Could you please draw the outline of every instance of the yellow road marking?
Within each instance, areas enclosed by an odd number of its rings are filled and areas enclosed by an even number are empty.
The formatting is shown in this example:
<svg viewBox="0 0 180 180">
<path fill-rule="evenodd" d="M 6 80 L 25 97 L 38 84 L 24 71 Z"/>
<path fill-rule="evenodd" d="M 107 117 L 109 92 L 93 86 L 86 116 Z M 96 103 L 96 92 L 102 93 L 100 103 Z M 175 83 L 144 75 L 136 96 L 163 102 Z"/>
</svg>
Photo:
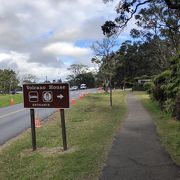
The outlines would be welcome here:
<svg viewBox="0 0 180 180">
<path fill-rule="evenodd" d="M 0 120 L 2 118 L 4 118 L 10 115 L 23 111 L 27 110 L 25 109 L 19 109 L 21 110 L 14 111 L 4 115 L 0 116 Z"/>
</svg>

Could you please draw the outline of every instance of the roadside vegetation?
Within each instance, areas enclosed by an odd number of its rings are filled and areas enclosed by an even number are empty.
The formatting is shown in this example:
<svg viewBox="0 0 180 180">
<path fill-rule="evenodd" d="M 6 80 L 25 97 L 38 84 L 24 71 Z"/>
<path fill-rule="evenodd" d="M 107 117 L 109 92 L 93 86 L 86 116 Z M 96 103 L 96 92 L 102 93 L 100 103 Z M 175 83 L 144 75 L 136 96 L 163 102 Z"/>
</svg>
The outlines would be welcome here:
<svg viewBox="0 0 180 180">
<path fill-rule="evenodd" d="M 149 95 L 147 93 L 143 92 L 139 93 L 136 93 L 143 104 L 151 114 L 152 115 L 155 122 L 158 133 L 160 137 L 160 139 L 162 143 L 163 144 L 173 160 L 179 165 L 180 165 L 180 122 L 175 120 L 176 119 L 172 119 L 171 114 L 163 111 L 161 110 L 157 101 L 155 101 L 151 100 Z"/>
<path fill-rule="evenodd" d="M 144 84 L 144 86 L 147 91 L 151 96 L 151 97 L 157 101 L 158 101 L 160 107 L 165 111 L 171 113 L 171 115 L 177 119 L 178 120 L 180 120 L 180 52 L 170 60 L 171 64 L 170 63 L 169 69 L 164 71 L 158 75 L 157 75 L 153 78 L 151 82 L 148 82 Z"/>
<path fill-rule="evenodd" d="M 180 37 L 180 5 L 178 1 L 164 0 L 147 0 L 149 1 L 141 0 L 119 0 L 115 9 L 117 14 L 114 20 L 107 20 L 102 27 L 103 33 L 107 39 L 115 37 L 119 37 L 119 33 L 121 33 L 133 17 L 138 28 L 133 28 L 130 32 L 131 40 L 124 41 L 116 52 L 112 51 L 106 59 L 102 59 L 102 55 L 96 58 L 95 59 L 96 64 L 100 64 L 99 78 L 105 71 L 103 68 L 104 66 L 115 62 L 115 69 L 113 70 L 113 66 L 110 66 L 113 71 L 112 81 L 109 85 L 116 86 L 124 86 L 127 84 L 131 85 L 136 90 L 143 90 L 143 88 L 147 89 L 153 98 L 158 101 L 159 105 L 163 110 L 168 112 L 179 121 L 180 119 Z M 138 80 L 143 80 L 147 82 L 144 87 L 140 81 Z M 111 2 L 114 0 L 104 0 L 105 3 Z"/>
<path fill-rule="evenodd" d="M 63 153 L 60 147 L 62 144 L 60 123 L 60 113 L 56 112 L 52 117 L 37 130 L 37 151 L 32 153 L 31 140 L 31 132 L 29 130 L 24 133 L 17 139 L 1 147 L 0 152 L 0 179 L 6 180 L 23 179 L 55 179 L 59 180 L 80 179 L 90 179 L 88 180 L 98 179 L 104 163 L 108 151 L 111 146 L 115 134 L 120 127 L 120 125 L 126 113 L 125 102 L 125 93 L 115 91 L 113 98 L 113 107 L 108 106 L 109 96 L 108 94 L 92 94 L 83 98 L 83 100 L 77 101 L 77 104 L 70 109 L 66 110 L 66 123 L 67 133 L 68 151 Z"/>
<path fill-rule="evenodd" d="M 14 105 L 15 104 L 22 103 L 23 99 L 22 94 L 16 94 L 14 95 L 8 94 L 4 95 L 0 95 L 0 107 L 10 106 L 11 104 L 12 103 L 13 104 L 14 101 Z M 13 102 L 11 102 L 12 100 Z"/>
</svg>

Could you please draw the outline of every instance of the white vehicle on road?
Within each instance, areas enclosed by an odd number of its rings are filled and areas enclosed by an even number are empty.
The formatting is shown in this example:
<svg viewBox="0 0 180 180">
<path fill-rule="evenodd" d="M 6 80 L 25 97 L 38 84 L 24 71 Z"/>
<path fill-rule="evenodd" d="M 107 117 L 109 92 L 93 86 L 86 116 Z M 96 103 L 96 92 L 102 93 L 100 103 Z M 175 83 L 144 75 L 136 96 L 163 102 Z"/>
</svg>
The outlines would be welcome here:
<svg viewBox="0 0 180 180">
<path fill-rule="evenodd" d="M 80 87 L 80 89 L 87 89 L 87 88 L 86 84 L 81 84 Z"/>
<path fill-rule="evenodd" d="M 73 86 L 69 89 L 72 91 L 78 90 L 78 86 Z"/>
</svg>

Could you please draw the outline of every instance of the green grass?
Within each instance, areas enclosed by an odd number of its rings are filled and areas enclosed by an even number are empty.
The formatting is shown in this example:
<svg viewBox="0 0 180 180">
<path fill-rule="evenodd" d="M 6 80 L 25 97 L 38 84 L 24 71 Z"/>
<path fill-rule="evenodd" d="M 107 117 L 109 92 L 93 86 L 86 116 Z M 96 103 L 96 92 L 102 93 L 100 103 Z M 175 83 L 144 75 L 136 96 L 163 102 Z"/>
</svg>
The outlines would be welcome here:
<svg viewBox="0 0 180 180">
<path fill-rule="evenodd" d="M 14 104 L 22 103 L 23 99 L 22 94 L 17 94 L 13 95 L 9 94 L 11 95 L 7 94 L 9 95 L 0 95 L 0 107 L 10 106 L 10 102 L 12 98 L 14 100 Z"/>
<path fill-rule="evenodd" d="M 58 147 L 62 146 L 60 123 L 60 115 L 57 111 L 47 122 L 43 124 L 41 128 L 37 129 L 37 143 L 38 151 L 32 153 L 30 129 L 19 138 L 0 150 L 0 179 L 6 180 L 23 179 L 27 180 L 34 179 L 40 179 L 47 180 L 45 179 L 62 180 L 91 180 L 98 179 L 99 176 L 105 161 L 106 156 L 108 151 L 111 146 L 113 138 L 126 114 L 125 98 L 125 94 L 121 92 L 115 92 L 113 96 L 113 107 L 109 107 L 109 95 L 103 94 L 92 94 L 84 98 L 82 101 L 78 100 L 76 105 L 66 111 L 66 120 L 68 151 L 66 152 L 57 152 Z"/>
<path fill-rule="evenodd" d="M 180 165 L 180 122 L 175 120 L 176 119 L 171 118 L 171 115 L 165 112 L 161 111 L 161 110 L 159 107 L 157 102 L 151 100 L 148 94 L 144 93 L 138 93 L 138 96 L 144 105 L 149 111 L 151 113 L 156 125 L 158 133 L 159 133 L 160 139 L 162 143 L 163 144 L 173 160 L 179 165 Z"/>
</svg>

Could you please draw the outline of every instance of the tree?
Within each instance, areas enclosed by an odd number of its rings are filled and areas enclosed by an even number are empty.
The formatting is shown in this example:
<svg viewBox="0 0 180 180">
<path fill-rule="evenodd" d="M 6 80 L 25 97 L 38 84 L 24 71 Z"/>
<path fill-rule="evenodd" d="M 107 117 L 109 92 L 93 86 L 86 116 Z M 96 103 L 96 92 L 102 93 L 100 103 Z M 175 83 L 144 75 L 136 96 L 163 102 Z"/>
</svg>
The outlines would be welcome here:
<svg viewBox="0 0 180 180">
<path fill-rule="evenodd" d="M 137 42 L 132 43 L 131 41 L 126 41 L 124 42 L 123 42 L 119 49 L 115 54 L 114 56 L 116 64 L 115 65 L 115 69 L 113 75 L 113 82 L 117 82 L 118 85 L 121 86 L 123 85 L 123 90 L 125 87 L 127 82 L 128 83 L 133 83 L 135 79 L 135 77 L 139 77 L 144 75 L 151 76 L 160 72 L 160 66 L 158 61 L 153 57 L 152 58 L 153 51 L 151 46 L 152 46 L 151 42 L 147 43 L 146 41 L 145 43 Z"/>
<path fill-rule="evenodd" d="M 170 64 L 169 60 L 171 56 L 173 56 L 180 48 L 180 13 L 179 11 L 171 10 L 164 6 L 165 5 L 161 2 L 157 3 L 150 3 L 148 7 L 141 9 L 139 13 L 135 16 L 136 20 L 136 24 L 137 24 L 139 29 L 132 29 L 131 32 L 132 37 L 135 38 L 141 39 L 142 42 L 150 44 L 151 54 L 156 61 L 161 70 L 164 70 L 168 68 Z"/>
<path fill-rule="evenodd" d="M 92 47 L 91 47 L 94 52 L 95 56 L 93 57 L 92 62 L 96 62 L 96 63 L 100 64 L 100 66 L 99 71 L 101 76 L 103 80 L 103 84 L 105 88 L 105 91 L 108 92 L 108 86 L 110 89 L 110 106 L 112 106 L 112 80 L 113 72 L 115 67 L 114 54 L 113 50 L 117 43 L 116 42 L 116 37 L 108 37 L 106 38 L 105 38 L 101 41 L 97 41 L 94 43 L 93 43 Z"/>
<path fill-rule="evenodd" d="M 156 76 L 155 77 L 153 81 L 154 84 L 153 85 L 150 92 L 152 93 L 154 99 L 155 99 L 158 101 L 161 108 L 164 109 L 169 112 L 179 120 L 180 120 L 180 85 L 179 87 L 180 81 L 180 53 L 178 53 L 171 59 L 170 63 L 171 62 L 170 66 L 168 70 L 164 71 Z"/>
<path fill-rule="evenodd" d="M 139 11 L 135 14 L 136 24 L 138 26 L 138 30 L 133 28 L 131 31 L 131 36 L 139 41 L 135 43 L 137 43 L 139 47 L 137 47 L 138 55 L 143 60 L 141 64 L 148 59 L 153 62 L 151 64 L 156 71 L 156 74 L 160 70 L 162 71 L 167 69 L 170 65 L 169 60 L 171 56 L 175 54 L 180 48 L 180 12 L 177 10 L 168 9 L 164 2 L 157 0 L 148 2 L 148 6 L 144 7 Z M 115 23 L 119 24 L 125 22 L 123 18 Z M 117 29 L 121 28 L 117 26 Z M 134 58 L 134 61 L 138 59 Z M 125 2 L 130 2 L 129 0 Z M 138 1 L 141 2 L 143 1 Z"/>
<path fill-rule="evenodd" d="M 80 64 L 72 64 L 72 66 L 71 64 L 69 68 L 66 69 L 70 71 L 73 76 L 76 76 L 80 74 L 86 73 L 88 68 L 87 67 L 86 65 Z"/>
<path fill-rule="evenodd" d="M 22 79 L 22 83 L 35 83 L 39 80 L 38 79 L 35 75 L 31 74 L 27 74 L 23 76 Z"/>
<path fill-rule="evenodd" d="M 172 113 L 178 119 L 180 119 L 180 91 L 179 87 L 180 81 L 179 69 L 180 65 L 180 56 L 178 52 L 180 49 L 180 0 L 120 0 L 116 10 L 118 15 L 114 21 L 106 21 L 102 28 L 104 34 L 109 37 L 122 31 L 132 17 L 135 17 L 136 23 L 139 29 L 131 29 L 131 36 L 137 39 L 137 41 L 133 43 L 124 43 L 116 54 L 115 56 L 119 57 L 119 63 L 118 63 L 114 79 L 135 79 L 135 76 L 148 75 L 153 77 L 150 87 L 150 91 L 152 95 L 159 103 L 161 108 Z M 170 58 L 174 56 L 174 59 Z M 107 2 L 111 0 L 106 0 Z"/>
<path fill-rule="evenodd" d="M 94 88 L 95 86 L 95 80 L 94 76 L 91 72 L 87 72 L 89 73 L 80 74 L 76 76 L 76 84 L 81 85 L 79 84 L 84 84 L 85 83 L 86 84 L 88 88 Z"/>
<path fill-rule="evenodd" d="M 116 11 L 118 15 L 115 19 L 114 21 L 106 21 L 104 25 L 102 27 L 103 33 L 108 36 L 118 32 L 120 29 L 120 31 L 125 28 L 127 24 L 133 17 L 133 16 L 137 14 L 138 10 L 144 6 L 146 3 L 146 6 L 150 4 L 156 4 L 161 3 L 167 9 L 172 9 L 172 11 L 177 11 L 177 13 L 180 9 L 180 2 L 177 0 L 163 0 L 165 1 L 159 0 L 120 0 L 116 8 Z M 105 4 L 106 3 L 114 0 L 104 0 Z"/>
<path fill-rule="evenodd" d="M 86 65 L 80 64 L 72 64 L 68 69 L 67 67 L 68 72 L 69 70 L 71 74 L 67 76 L 69 77 L 65 78 L 68 80 L 71 85 L 76 85 L 76 77 L 81 74 L 83 74 L 87 72 L 88 68 Z"/>
<path fill-rule="evenodd" d="M 140 31 L 143 32 L 144 36 L 148 36 L 146 37 L 151 38 L 159 37 L 159 39 L 165 39 L 165 43 L 169 45 L 173 53 L 175 53 L 179 49 L 180 43 L 179 36 L 180 38 L 180 33 L 179 28 L 180 30 L 180 23 L 179 25 L 180 19 L 180 12 L 176 10 L 171 10 L 165 7 L 163 3 L 159 2 L 160 3 L 150 3 L 148 7 L 141 9 L 139 13 L 135 16 L 136 22 L 139 28 L 144 29 Z"/>
<path fill-rule="evenodd" d="M 16 72 L 10 69 L 3 69 L 5 70 L 0 70 L 0 88 L 3 92 L 4 93 L 9 93 L 12 91 L 10 90 L 15 90 L 18 86 L 19 82 Z"/>
</svg>

